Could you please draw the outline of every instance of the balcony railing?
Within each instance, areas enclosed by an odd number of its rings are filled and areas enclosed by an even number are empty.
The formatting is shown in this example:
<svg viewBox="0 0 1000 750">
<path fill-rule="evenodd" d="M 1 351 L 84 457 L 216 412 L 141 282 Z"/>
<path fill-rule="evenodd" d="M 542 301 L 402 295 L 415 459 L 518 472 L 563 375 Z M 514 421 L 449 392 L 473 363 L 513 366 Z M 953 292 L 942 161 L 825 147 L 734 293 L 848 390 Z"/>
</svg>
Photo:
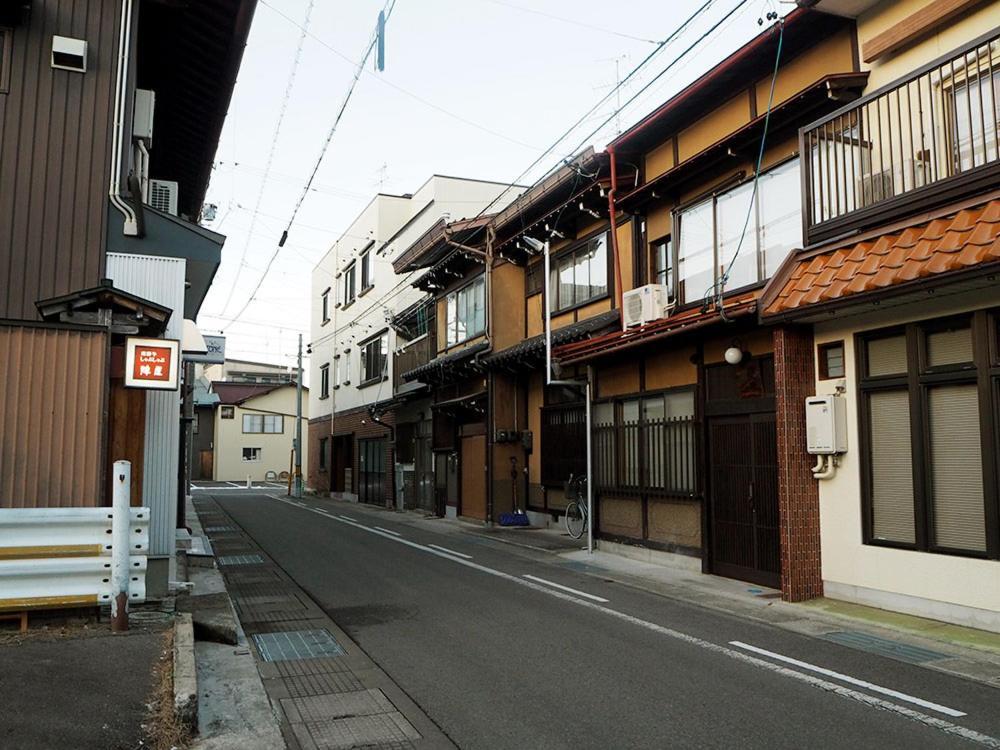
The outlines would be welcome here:
<svg viewBox="0 0 1000 750">
<path fill-rule="evenodd" d="M 804 229 L 808 245 L 851 231 L 873 227 L 899 217 L 990 189 L 1000 173 L 1000 34 L 995 32 L 914 72 L 910 76 L 870 94 L 801 130 L 800 149 L 803 159 Z"/>
<path fill-rule="evenodd" d="M 406 382 L 402 378 L 402 374 L 429 362 L 435 355 L 436 351 L 435 336 L 431 332 L 407 344 L 394 354 L 393 379 L 393 385 L 394 391 L 398 391 L 399 387 Z"/>
</svg>

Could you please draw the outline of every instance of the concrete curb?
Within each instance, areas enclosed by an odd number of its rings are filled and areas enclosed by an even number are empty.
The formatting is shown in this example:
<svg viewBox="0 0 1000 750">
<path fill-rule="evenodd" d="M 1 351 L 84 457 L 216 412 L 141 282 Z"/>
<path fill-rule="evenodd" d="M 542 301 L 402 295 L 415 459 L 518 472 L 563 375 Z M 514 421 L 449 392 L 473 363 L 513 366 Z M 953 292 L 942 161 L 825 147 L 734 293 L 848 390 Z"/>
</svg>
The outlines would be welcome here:
<svg viewBox="0 0 1000 750">
<path fill-rule="evenodd" d="M 174 712 L 178 719 L 193 735 L 198 730 L 198 696 L 192 615 L 188 613 L 178 613 L 174 625 L 173 674 Z"/>
</svg>

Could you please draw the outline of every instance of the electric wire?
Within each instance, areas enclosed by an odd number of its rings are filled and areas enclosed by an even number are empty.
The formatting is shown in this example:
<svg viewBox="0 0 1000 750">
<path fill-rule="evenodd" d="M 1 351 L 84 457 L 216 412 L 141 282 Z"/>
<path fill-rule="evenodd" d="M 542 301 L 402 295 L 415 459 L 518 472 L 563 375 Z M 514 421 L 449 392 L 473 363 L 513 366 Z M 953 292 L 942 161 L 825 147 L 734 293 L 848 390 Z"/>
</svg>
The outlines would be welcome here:
<svg viewBox="0 0 1000 750">
<path fill-rule="evenodd" d="M 257 216 L 257 212 L 260 208 L 271 170 L 275 155 L 279 136 L 285 117 L 301 59 L 309 22 L 314 6 L 314 0 L 309 0 L 297 44 L 295 55 L 280 107 L 264 169 L 263 175 L 252 215 L 250 228 L 243 246 L 239 265 L 222 309 L 223 314 L 227 311 L 238 283 L 243 265 L 252 236 Z"/>
<path fill-rule="evenodd" d="M 483 0 L 486 2 L 533 14 L 579 27 L 588 29 L 643 43 L 658 44 L 657 40 L 640 37 L 573 19 L 553 14 L 533 8 L 523 6 L 502 0 Z"/>
</svg>

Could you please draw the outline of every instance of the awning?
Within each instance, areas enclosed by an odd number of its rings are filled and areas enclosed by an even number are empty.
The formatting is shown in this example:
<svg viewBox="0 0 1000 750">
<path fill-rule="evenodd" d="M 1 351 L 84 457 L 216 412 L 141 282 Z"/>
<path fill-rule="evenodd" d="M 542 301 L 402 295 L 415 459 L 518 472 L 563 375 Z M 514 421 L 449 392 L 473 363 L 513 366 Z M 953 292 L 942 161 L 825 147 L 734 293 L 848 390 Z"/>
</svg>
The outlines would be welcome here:
<svg viewBox="0 0 1000 750">
<path fill-rule="evenodd" d="M 100 286 L 78 291 L 52 298 L 36 301 L 36 307 L 43 320 L 79 324 L 110 326 L 113 331 L 127 334 L 136 333 L 157 336 L 164 331 L 172 314 L 169 308 L 125 291 L 115 288 L 109 279 L 105 279 Z M 102 318 L 102 311 L 111 311 L 111 319 Z"/>
<path fill-rule="evenodd" d="M 790 318 L 879 298 L 906 294 L 920 288 L 978 275 L 995 274 L 1000 268 L 1000 193 L 994 193 L 986 200 L 947 209 L 862 238 L 801 253 L 785 263 L 765 290 L 761 305 L 763 318 Z"/>
<path fill-rule="evenodd" d="M 554 356 L 560 364 L 567 365 L 585 362 L 637 347 L 646 345 L 722 322 L 722 314 L 714 307 L 704 312 L 699 308 L 694 308 L 640 327 L 611 333 L 591 339 L 564 345 L 555 350 Z M 750 292 L 725 300 L 724 305 L 725 317 L 730 320 L 755 315 L 757 311 L 757 292 Z"/>
<path fill-rule="evenodd" d="M 465 411 L 472 412 L 478 414 L 485 414 L 487 395 L 487 391 L 481 391 L 476 393 L 431 404 L 431 409 L 453 414 Z"/>
<path fill-rule="evenodd" d="M 122 214 L 108 206 L 107 252 L 178 258 L 186 259 L 186 281 L 184 317 L 195 321 L 221 261 L 221 252 L 226 237 L 146 205 L 141 206 L 146 231 L 143 237 L 124 236 Z"/>
<path fill-rule="evenodd" d="M 418 380 L 441 382 L 477 372 L 474 362 L 475 356 L 489 349 L 489 343 L 481 342 L 460 350 L 438 357 L 423 365 L 401 374 L 402 378 L 407 381 Z"/>
<path fill-rule="evenodd" d="M 544 360 L 545 346 L 545 333 L 524 340 L 512 346 L 484 357 L 483 362 L 487 369 L 534 369 Z M 612 310 L 573 324 L 552 330 L 552 346 L 554 347 L 583 339 L 610 326 L 619 324 L 620 318 L 618 310 Z"/>
</svg>

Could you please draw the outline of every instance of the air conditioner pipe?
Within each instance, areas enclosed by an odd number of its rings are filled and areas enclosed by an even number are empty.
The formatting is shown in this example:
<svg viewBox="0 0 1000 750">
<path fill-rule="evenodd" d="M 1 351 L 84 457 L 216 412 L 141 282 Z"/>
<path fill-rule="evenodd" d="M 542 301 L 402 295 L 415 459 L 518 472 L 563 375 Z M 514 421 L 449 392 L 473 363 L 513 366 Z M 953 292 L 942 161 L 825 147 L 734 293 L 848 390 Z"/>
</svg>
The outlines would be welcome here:
<svg viewBox="0 0 1000 750">
<path fill-rule="evenodd" d="M 835 457 L 827 455 L 817 455 L 817 462 L 812 468 L 812 474 L 815 479 L 819 480 L 823 480 L 831 478 L 836 474 L 836 461 Z"/>
<path fill-rule="evenodd" d="M 120 22 L 118 52 L 118 61 L 115 91 L 115 107 L 111 146 L 109 199 L 111 203 L 124 217 L 123 233 L 127 236 L 138 236 L 139 230 L 135 211 L 121 196 L 121 178 L 124 122 L 127 105 L 126 89 L 128 84 L 129 54 L 133 8 L 133 0 L 123 0 Z"/>
</svg>

